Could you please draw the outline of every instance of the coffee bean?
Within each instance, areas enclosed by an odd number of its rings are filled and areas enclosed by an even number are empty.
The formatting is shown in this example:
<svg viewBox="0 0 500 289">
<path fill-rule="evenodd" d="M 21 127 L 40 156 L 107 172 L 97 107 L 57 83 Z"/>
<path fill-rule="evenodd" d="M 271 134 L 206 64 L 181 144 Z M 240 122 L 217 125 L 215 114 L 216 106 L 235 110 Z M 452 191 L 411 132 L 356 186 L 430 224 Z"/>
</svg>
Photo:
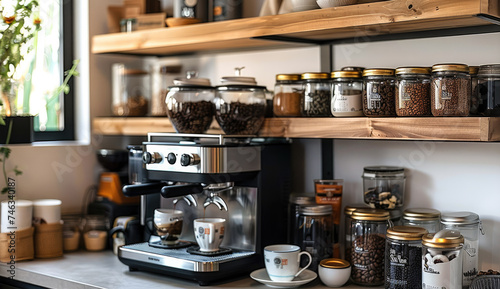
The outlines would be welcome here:
<svg viewBox="0 0 500 289">
<path fill-rule="evenodd" d="M 176 102 L 175 105 L 169 105 L 169 109 L 167 110 L 167 114 L 177 132 L 182 133 L 203 133 L 207 131 L 212 122 L 215 109 L 214 104 L 208 101 L 200 101 L 198 102 Z"/>
<path fill-rule="evenodd" d="M 363 92 L 363 111 L 366 116 L 396 116 L 395 107 L 395 85 L 393 79 L 389 79 L 385 80 L 365 80 L 365 88 Z"/>
<path fill-rule="evenodd" d="M 357 237 L 352 243 L 351 260 L 352 264 L 351 277 L 352 281 L 360 285 L 364 285 L 375 286 L 384 284 L 384 262 L 385 242 L 385 238 L 383 235 L 375 234 L 366 234 Z"/>
<path fill-rule="evenodd" d="M 430 116 L 431 114 L 430 81 L 420 82 L 413 82 L 405 81 L 400 83 L 396 87 L 396 112 L 398 116 Z"/>
<path fill-rule="evenodd" d="M 465 116 L 469 115 L 470 107 L 471 83 L 470 78 L 460 77 L 453 78 L 433 77 L 431 84 L 431 108 L 433 116 Z"/>
<path fill-rule="evenodd" d="M 331 108 L 330 110 L 331 101 L 330 90 L 318 90 L 310 91 L 306 90 L 301 102 L 302 102 L 302 115 L 312 117 L 331 116 Z"/>
<path fill-rule="evenodd" d="M 216 111 L 215 117 L 223 131 L 227 134 L 246 135 L 255 135 L 263 124 L 266 111 L 266 104 L 249 104 L 238 102 L 234 102 L 230 103 L 226 102 L 220 105 L 220 109 Z"/>
</svg>

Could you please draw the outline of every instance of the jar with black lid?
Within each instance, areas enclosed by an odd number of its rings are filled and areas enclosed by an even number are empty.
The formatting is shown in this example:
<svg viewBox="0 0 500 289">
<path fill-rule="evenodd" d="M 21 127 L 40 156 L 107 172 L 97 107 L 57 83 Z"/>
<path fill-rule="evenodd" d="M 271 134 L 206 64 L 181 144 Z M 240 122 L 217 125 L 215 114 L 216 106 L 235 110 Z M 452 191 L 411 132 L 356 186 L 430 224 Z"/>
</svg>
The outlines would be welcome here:
<svg viewBox="0 0 500 289">
<path fill-rule="evenodd" d="M 352 219 L 351 224 L 352 245 L 351 260 L 352 265 L 351 276 L 351 281 L 359 285 L 370 286 L 376 286 L 384 284 L 384 261 L 386 234 L 386 230 L 392 226 L 390 219 L 389 212 L 379 209 L 356 209 L 351 216 Z"/>
<path fill-rule="evenodd" d="M 468 65 L 463 64 L 437 64 L 432 67 L 431 88 L 431 111 L 434 116 L 468 116 L 470 111 L 471 87 L 471 82 Z"/>
<path fill-rule="evenodd" d="M 276 81 L 274 90 L 273 105 L 273 112 L 275 116 L 282 117 L 294 117 L 301 116 L 301 99 L 303 96 L 302 84 L 300 80 L 301 74 L 277 74 L 276 77 Z"/>
<path fill-rule="evenodd" d="M 303 84 L 304 95 L 301 102 L 302 116 L 313 117 L 325 117 L 332 116 L 330 106 L 331 91 L 330 76 L 328 73 L 303 73 L 301 77 Z"/>
<path fill-rule="evenodd" d="M 434 209 L 424 208 L 412 208 L 404 210 L 403 215 L 403 224 L 407 226 L 416 226 L 425 228 L 429 233 L 435 233 L 441 230 L 440 215 L 441 215 L 440 211 Z"/>
<path fill-rule="evenodd" d="M 431 116 L 430 101 L 430 77 L 431 69 L 427 67 L 401 67 L 396 69 L 395 74 L 396 72 L 396 114 L 399 116 Z"/>
<path fill-rule="evenodd" d="M 480 102 L 479 98 L 478 83 L 478 76 L 479 66 L 469 66 L 469 72 L 471 79 L 471 93 L 470 114 L 473 115 L 477 115 L 478 113 L 478 107 Z"/>
<path fill-rule="evenodd" d="M 336 117 L 342 117 L 363 116 L 362 93 L 363 86 L 362 73 L 358 71 L 335 71 L 331 73 L 332 84 L 331 93 L 331 113 Z"/>
<path fill-rule="evenodd" d="M 387 235 L 385 251 L 385 289 L 414 289 L 421 288 L 422 284 L 422 236 L 428 233 L 425 228 L 413 226 L 397 226 L 387 229 Z"/>
<path fill-rule="evenodd" d="M 364 83 L 363 98 L 363 111 L 366 116 L 396 116 L 395 107 L 395 73 L 394 69 L 378 68 L 373 69 L 365 69 L 363 72 Z"/>
<path fill-rule="evenodd" d="M 478 108 L 478 114 L 486 116 L 500 116 L 500 64 L 491 64 L 487 65 L 482 65 L 479 67 L 478 78 L 478 87 L 477 85 L 479 103 Z"/>
</svg>

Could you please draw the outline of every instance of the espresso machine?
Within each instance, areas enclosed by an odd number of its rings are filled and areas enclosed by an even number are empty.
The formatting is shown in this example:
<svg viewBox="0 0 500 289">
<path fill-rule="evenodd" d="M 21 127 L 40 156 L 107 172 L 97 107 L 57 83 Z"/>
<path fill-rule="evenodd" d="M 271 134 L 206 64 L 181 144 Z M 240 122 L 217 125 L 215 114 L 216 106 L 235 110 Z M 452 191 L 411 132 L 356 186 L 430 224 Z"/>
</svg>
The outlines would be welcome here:
<svg viewBox="0 0 500 289">
<path fill-rule="evenodd" d="M 203 285 L 226 280 L 242 274 L 247 274 L 256 269 L 264 267 L 263 256 L 263 248 L 269 244 L 286 243 L 287 204 L 291 187 L 290 142 L 285 139 L 263 138 L 223 135 L 163 133 L 149 133 L 147 141 L 142 144 L 145 181 L 123 187 L 123 191 L 126 196 L 141 196 L 141 221 L 146 227 L 145 242 L 119 247 L 118 257 L 131 271 L 140 270 L 194 280 Z M 225 235 L 219 251 L 202 254 L 197 250 L 193 230 L 193 219 L 206 218 L 226 218 Z M 154 210 L 158 208 L 174 208 L 183 212 L 184 220 L 179 244 L 170 246 L 163 245 L 156 234 L 152 223 Z"/>
</svg>

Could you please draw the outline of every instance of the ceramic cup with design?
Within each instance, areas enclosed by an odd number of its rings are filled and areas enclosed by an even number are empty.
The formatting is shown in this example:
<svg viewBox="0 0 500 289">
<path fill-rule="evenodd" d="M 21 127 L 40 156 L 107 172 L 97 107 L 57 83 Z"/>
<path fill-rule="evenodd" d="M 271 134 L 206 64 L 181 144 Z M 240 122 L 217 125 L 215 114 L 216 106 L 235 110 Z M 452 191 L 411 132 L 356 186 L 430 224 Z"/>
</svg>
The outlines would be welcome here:
<svg viewBox="0 0 500 289">
<path fill-rule="evenodd" d="M 226 220 L 222 218 L 202 218 L 194 220 L 194 232 L 196 240 L 200 248 L 200 252 L 213 252 L 218 251 L 223 239 L 225 231 L 225 224 Z"/>
<path fill-rule="evenodd" d="M 284 282 L 291 281 L 302 273 L 311 264 L 312 260 L 311 254 L 305 251 L 301 251 L 299 246 L 286 244 L 280 244 L 278 245 L 272 245 L 264 247 L 264 255 L 266 270 L 269 276 L 272 281 Z M 302 255 L 307 255 L 309 259 L 308 263 L 303 269 L 299 269 L 300 259 Z"/>
<path fill-rule="evenodd" d="M 174 245 L 178 243 L 182 231 L 183 221 L 183 212 L 179 210 L 167 209 L 156 209 L 154 213 L 154 218 L 153 222 L 158 234 L 160 237 L 164 245 Z"/>
</svg>

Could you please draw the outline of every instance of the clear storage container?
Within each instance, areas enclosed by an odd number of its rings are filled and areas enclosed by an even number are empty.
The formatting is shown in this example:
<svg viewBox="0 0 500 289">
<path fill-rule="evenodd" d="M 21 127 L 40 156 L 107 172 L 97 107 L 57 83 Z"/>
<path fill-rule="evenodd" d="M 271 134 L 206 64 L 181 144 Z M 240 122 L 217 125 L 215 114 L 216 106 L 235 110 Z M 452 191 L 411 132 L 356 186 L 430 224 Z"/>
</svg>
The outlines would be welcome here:
<svg viewBox="0 0 500 289">
<path fill-rule="evenodd" d="M 301 116 L 301 99 L 303 96 L 303 91 L 302 84 L 300 81 L 300 74 L 277 74 L 276 77 L 276 81 L 274 90 L 273 107 L 273 112 L 275 116 L 284 117 L 292 117 Z"/>
<path fill-rule="evenodd" d="M 154 72 L 152 75 L 153 80 L 152 85 L 154 89 L 152 94 L 151 105 L 151 116 L 167 116 L 167 111 L 166 98 L 173 80 L 174 76 L 180 73 L 181 67 L 180 65 L 168 65 L 159 67 L 154 65 Z"/>
<path fill-rule="evenodd" d="M 364 197 L 364 202 L 373 208 L 392 209 L 402 206 L 404 202 L 405 180 L 406 179 L 405 175 L 404 168 L 400 167 L 386 166 L 375 166 L 371 167 L 365 167 L 362 178 L 363 178 Z"/>
<path fill-rule="evenodd" d="M 301 101 L 301 106 L 302 116 L 311 117 L 323 117 L 332 116 L 330 107 L 331 99 L 331 90 L 330 77 L 328 73 L 304 73 L 300 76 L 303 81 L 304 95 Z"/>
<path fill-rule="evenodd" d="M 89 215 L 85 217 L 85 223 L 83 231 L 84 242 L 86 250 L 91 251 L 100 251 L 105 249 L 107 244 L 108 235 L 109 227 L 109 220 L 106 216 L 96 215 Z"/>
<path fill-rule="evenodd" d="M 478 78 L 478 85 L 477 87 L 479 103 L 477 111 L 479 115 L 490 116 L 500 116 L 500 64 L 492 64 L 488 65 L 482 65 L 479 67 Z"/>
<path fill-rule="evenodd" d="M 112 67 L 112 111 L 114 116 L 145 116 L 148 114 L 150 97 L 149 89 L 150 83 L 149 78 L 149 74 L 147 71 L 136 69 L 127 69 L 124 64 L 116 63 Z"/>
<path fill-rule="evenodd" d="M 297 229 L 298 227 L 300 216 L 300 208 L 305 206 L 309 206 L 316 205 L 315 196 L 309 196 L 292 194 L 289 198 L 289 205 L 288 210 L 289 214 L 288 239 L 288 243 L 297 245 L 300 243 Z"/>
<path fill-rule="evenodd" d="M 440 215 L 440 211 L 434 209 L 422 208 L 411 208 L 405 210 L 403 214 L 403 224 L 407 226 L 417 226 L 425 228 L 430 233 L 435 233 L 441 230 Z"/>
<path fill-rule="evenodd" d="M 431 90 L 431 109 L 433 116 L 468 116 L 470 111 L 471 89 L 471 79 L 469 73 L 469 67 L 464 64 L 437 64 L 432 67 Z"/>
<path fill-rule="evenodd" d="M 364 116 L 363 111 L 362 98 L 363 82 L 361 72 L 357 71 L 335 71 L 331 73 L 332 84 L 331 93 L 331 111 L 334 117 L 341 117 Z"/>
<path fill-rule="evenodd" d="M 430 97 L 430 76 L 431 70 L 427 67 L 401 67 L 396 69 L 396 99 L 396 114 L 399 116 L 431 116 Z"/>
<path fill-rule="evenodd" d="M 395 82 L 394 69 L 380 69 L 365 69 L 363 72 L 364 83 L 363 98 L 363 111 L 365 116 L 396 116 L 395 107 Z"/>
</svg>

